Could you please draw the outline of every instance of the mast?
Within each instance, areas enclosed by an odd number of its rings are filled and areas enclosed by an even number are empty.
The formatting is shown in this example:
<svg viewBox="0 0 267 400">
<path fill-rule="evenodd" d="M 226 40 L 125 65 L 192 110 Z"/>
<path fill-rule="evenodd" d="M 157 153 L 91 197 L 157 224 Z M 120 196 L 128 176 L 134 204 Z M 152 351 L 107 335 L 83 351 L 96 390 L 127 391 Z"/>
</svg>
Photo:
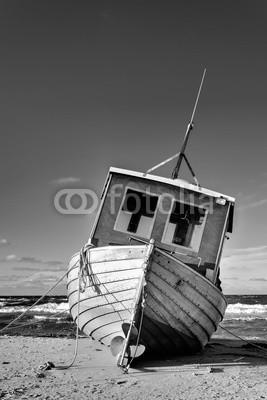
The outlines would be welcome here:
<svg viewBox="0 0 267 400">
<path fill-rule="evenodd" d="M 206 70 L 205 68 L 204 70 L 201 81 L 197 96 L 192 114 L 189 124 L 188 124 L 186 132 L 178 159 L 175 167 L 173 170 L 171 178 L 173 179 L 177 179 L 179 174 L 179 172 L 183 158 L 185 160 L 187 165 L 188 165 L 189 169 L 192 174 L 194 179 L 198 185 L 199 185 L 191 166 L 188 160 L 185 155 L 185 151 L 190 134 L 191 130 L 192 130 L 194 125 L 193 121 L 196 109 L 201 91 L 205 76 Z"/>
</svg>

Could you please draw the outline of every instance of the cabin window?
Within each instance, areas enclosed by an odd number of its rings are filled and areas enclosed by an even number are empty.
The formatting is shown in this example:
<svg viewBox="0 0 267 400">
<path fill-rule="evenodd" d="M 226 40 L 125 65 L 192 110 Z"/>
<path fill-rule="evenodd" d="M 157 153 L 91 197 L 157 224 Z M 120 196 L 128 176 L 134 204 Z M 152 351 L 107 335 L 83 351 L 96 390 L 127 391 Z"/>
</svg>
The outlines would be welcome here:
<svg viewBox="0 0 267 400">
<path fill-rule="evenodd" d="M 125 194 L 115 225 L 114 229 L 119 231 L 128 233 L 136 235 L 142 237 L 146 238 L 150 238 L 151 233 L 153 226 L 158 199 L 158 196 L 153 195 L 133 189 L 127 187 Z"/>
<path fill-rule="evenodd" d="M 207 212 L 205 208 L 197 206 L 193 204 L 188 204 L 176 201 L 173 202 L 172 210 L 167 222 L 163 235 L 162 242 L 167 244 L 181 246 L 189 248 L 194 251 L 198 251 L 201 241 L 205 224 Z"/>
</svg>

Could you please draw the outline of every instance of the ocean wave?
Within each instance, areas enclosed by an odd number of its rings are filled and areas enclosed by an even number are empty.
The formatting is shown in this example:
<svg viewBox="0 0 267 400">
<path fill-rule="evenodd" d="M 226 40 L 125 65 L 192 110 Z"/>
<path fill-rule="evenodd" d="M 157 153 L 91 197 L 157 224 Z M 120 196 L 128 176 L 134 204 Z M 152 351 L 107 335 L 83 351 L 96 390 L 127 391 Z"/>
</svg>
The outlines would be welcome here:
<svg viewBox="0 0 267 400">
<path fill-rule="evenodd" d="M 229 314 L 250 314 L 257 315 L 266 313 L 267 315 L 267 305 L 259 304 L 246 304 L 238 303 L 234 304 L 229 304 L 226 310 L 226 315 Z"/>
<path fill-rule="evenodd" d="M 248 321 L 246 322 L 252 321 L 254 322 L 259 321 L 257 322 L 267 321 L 267 316 L 263 318 L 261 318 L 258 316 L 253 316 L 255 317 L 249 316 L 235 316 L 237 317 L 229 316 L 225 316 L 223 321 L 231 322 L 232 321 Z"/>
<path fill-rule="evenodd" d="M 62 303 L 48 303 L 34 306 L 30 311 L 30 312 L 39 313 L 49 313 L 53 314 L 55 313 L 64 312 L 69 313 L 69 307 L 68 303 L 64 302 L 60 302 Z M 19 313 L 27 311 L 30 307 L 22 306 L 7 306 L 0 309 L 0 313 Z"/>
<path fill-rule="evenodd" d="M 64 315 L 63 317 L 55 316 L 53 314 L 48 316 L 42 315 L 34 315 L 34 319 L 40 321 L 52 320 L 57 322 L 61 322 L 67 318 L 68 318 L 68 315 Z"/>
</svg>

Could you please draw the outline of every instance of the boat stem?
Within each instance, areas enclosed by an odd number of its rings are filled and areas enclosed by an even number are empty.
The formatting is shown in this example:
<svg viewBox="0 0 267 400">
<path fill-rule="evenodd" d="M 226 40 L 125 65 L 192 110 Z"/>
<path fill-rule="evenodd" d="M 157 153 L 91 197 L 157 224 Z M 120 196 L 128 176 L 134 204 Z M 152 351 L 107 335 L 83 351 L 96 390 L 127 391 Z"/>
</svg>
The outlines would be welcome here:
<svg viewBox="0 0 267 400">
<path fill-rule="evenodd" d="M 140 278 L 139 284 L 137 290 L 134 307 L 132 313 L 130 324 L 130 327 L 128 331 L 124 346 L 118 360 L 117 365 L 121 368 L 125 370 L 125 373 L 128 369 L 126 365 L 126 369 L 124 365 L 123 366 L 123 361 L 128 348 L 132 329 L 135 323 L 135 320 L 138 308 L 143 290 L 144 285 L 146 284 L 145 279 L 146 274 L 148 265 L 149 265 L 150 257 L 154 249 L 154 239 L 150 239 L 150 241 L 147 247 L 143 265 L 143 273 L 141 277 Z M 140 325 L 139 329 L 140 331 L 141 327 Z"/>
</svg>

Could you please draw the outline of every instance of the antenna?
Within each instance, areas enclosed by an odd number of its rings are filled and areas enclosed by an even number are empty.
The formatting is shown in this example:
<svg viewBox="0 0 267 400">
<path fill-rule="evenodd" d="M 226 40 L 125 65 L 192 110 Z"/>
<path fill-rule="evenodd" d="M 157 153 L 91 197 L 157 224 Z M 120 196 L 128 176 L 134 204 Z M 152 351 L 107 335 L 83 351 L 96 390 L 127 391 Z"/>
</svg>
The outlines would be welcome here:
<svg viewBox="0 0 267 400">
<path fill-rule="evenodd" d="M 190 133 L 194 126 L 193 121 L 197 106 L 202 87 L 204 80 L 206 72 L 206 68 L 205 67 L 202 77 L 200 85 L 195 103 L 190 121 L 187 127 L 186 133 L 183 142 L 176 165 L 172 173 L 171 179 L 177 179 L 182 161 L 184 158 L 185 160 L 191 173 L 192 173 L 193 177 L 197 184 L 198 186 L 199 184 L 191 167 L 184 153 L 189 137 Z"/>
</svg>

